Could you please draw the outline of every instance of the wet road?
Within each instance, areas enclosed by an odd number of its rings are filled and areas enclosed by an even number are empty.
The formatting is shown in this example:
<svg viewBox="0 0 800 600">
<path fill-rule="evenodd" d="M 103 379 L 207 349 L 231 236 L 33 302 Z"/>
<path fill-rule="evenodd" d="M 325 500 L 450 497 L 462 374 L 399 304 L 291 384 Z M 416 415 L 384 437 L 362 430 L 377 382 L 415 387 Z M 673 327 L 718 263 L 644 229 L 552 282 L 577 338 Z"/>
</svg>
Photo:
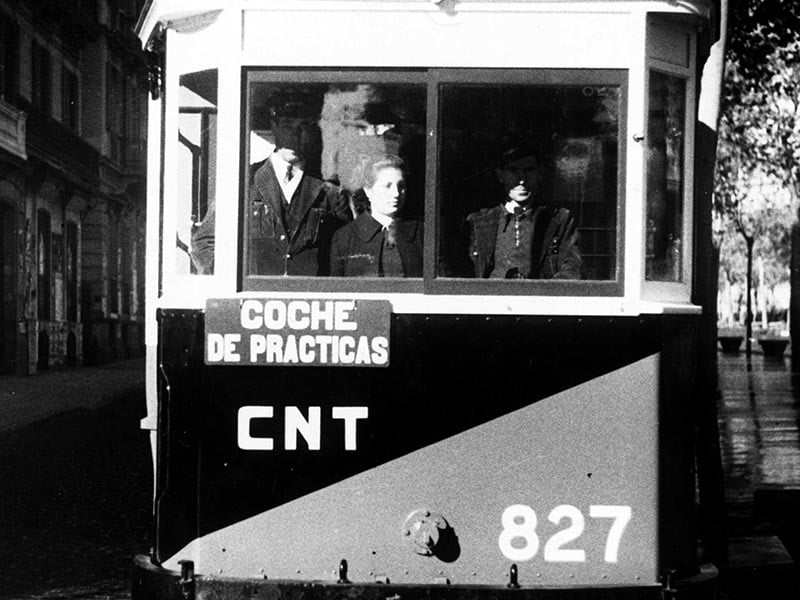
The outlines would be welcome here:
<svg viewBox="0 0 800 600">
<path fill-rule="evenodd" d="M 129 598 L 131 557 L 136 553 L 147 553 L 150 541 L 152 473 L 147 435 L 139 429 L 139 421 L 144 415 L 144 390 L 99 408 L 73 410 L 0 435 L 0 598 L 17 600 L 54 599 L 114 600 Z"/>
<path fill-rule="evenodd" d="M 719 383 L 720 393 L 719 420 L 723 467 L 725 474 L 726 499 L 732 528 L 748 530 L 759 527 L 758 516 L 754 511 L 756 497 L 761 490 L 792 490 L 800 487 L 800 376 L 791 373 L 789 357 L 779 359 L 767 358 L 760 354 L 753 354 L 749 368 L 745 352 L 734 354 L 720 353 L 719 358 Z"/>
</svg>

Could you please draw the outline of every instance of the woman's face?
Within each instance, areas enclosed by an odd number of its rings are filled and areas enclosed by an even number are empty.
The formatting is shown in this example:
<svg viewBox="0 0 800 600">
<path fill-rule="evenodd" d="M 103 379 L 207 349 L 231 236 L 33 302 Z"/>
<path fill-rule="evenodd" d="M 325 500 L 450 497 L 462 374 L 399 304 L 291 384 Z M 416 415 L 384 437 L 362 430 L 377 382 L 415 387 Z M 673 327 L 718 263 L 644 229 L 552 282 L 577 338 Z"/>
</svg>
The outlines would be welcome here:
<svg viewBox="0 0 800 600">
<path fill-rule="evenodd" d="M 394 217 L 401 208 L 405 199 L 406 185 L 402 171 L 393 167 L 386 167 L 378 171 L 374 184 L 370 187 L 365 187 L 364 190 L 370 203 L 372 214 L 380 214 L 389 217 Z"/>
</svg>

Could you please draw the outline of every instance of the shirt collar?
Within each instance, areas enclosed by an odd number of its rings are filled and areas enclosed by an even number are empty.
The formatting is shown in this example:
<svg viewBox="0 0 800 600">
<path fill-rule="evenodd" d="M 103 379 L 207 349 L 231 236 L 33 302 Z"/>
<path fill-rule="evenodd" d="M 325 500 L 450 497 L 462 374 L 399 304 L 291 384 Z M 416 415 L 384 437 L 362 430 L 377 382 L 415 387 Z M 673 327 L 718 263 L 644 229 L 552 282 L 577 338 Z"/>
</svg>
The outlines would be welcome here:
<svg viewBox="0 0 800 600">
<path fill-rule="evenodd" d="M 271 155 L 271 161 L 278 183 L 282 190 L 287 202 L 291 202 L 292 197 L 299 186 L 303 175 L 304 162 L 299 162 L 292 165 L 293 169 L 292 179 L 288 182 L 284 180 L 290 163 L 285 160 L 276 152 Z"/>
<path fill-rule="evenodd" d="M 528 204 L 524 206 L 520 205 L 517 201 L 513 200 L 509 200 L 502 205 L 507 215 L 512 215 L 516 214 L 525 217 L 530 214 L 534 207 L 532 203 L 528 203 Z"/>
<path fill-rule="evenodd" d="M 273 152 L 270 158 L 270 160 L 277 175 L 281 178 L 284 176 L 290 163 L 283 159 L 278 152 Z M 302 161 L 293 164 L 293 170 L 299 173 L 303 173 L 304 162 Z"/>
<path fill-rule="evenodd" d="M 384 229 L 388 227 L 392 222 L 393 218 L 386 215 L 380 214 L 370 213 L 373 219 L 375 219 Z"/>
</svg>

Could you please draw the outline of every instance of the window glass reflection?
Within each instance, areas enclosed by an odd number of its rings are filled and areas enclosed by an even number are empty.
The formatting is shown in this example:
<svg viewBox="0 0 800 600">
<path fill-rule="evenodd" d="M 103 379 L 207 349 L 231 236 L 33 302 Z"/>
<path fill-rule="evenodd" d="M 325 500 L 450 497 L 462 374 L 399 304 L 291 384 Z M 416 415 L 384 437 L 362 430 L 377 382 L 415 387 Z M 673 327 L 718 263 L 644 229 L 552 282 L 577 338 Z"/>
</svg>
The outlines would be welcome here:
<svg viewBox="0 0 800 600">
<path fill-rule="evenodd" d="M 515 279 L 576 279 L 609 280 L 616 276 L 619 103 L 619 87 L 611 86 L 480 85 L 450 84 L 441 86 L 441 162 L 439 264 L 439 276 Z"/>
<path fill-rule="evenodd" d="M 681 282 L 683 278 L 682 267 L 683 249 L 681 245 L 683 230 L 684 181 L 683 177 L 686 83 L 683 78 L 656 71 L 651 71 L 649 85 L 649 106 L 647 144 L 647 213 L 645 274 L 648 281 Z"/>
<path fill-rule="evenodd" d="M 420 277 L 422 273 L 422 219 L 424 199 L 426 91 L 423 85 L 370 83 L 299 83 L 251 81 L 248 93 L 248 124 L 247 273 L 251 275 L 343 276 L 352 277 Z"/>
<path fill-rule="evenodd" d="M 181 75 L 179 92 L 178 179 L 177 223 L 176 243 L 179 250 L 177 257 L 177 272 L 187 274 L 214 274 L 215 187 L 217 136 L 217 69 Z"/>
</svg>

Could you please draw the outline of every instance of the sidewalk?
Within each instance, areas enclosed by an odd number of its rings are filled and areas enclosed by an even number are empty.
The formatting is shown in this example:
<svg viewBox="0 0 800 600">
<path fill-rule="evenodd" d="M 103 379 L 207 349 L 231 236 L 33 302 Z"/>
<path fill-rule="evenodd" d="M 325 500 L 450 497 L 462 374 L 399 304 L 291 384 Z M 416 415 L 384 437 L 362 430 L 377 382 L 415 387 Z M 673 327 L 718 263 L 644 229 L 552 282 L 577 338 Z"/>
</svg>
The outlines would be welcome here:
<svg viewBox="0 0 800 600">
<path fill-rule="evenodd" d="M 770 358 L 754 351 L 749 362 L 744 352 L 719 354 L 719 387 L 718 418 L 729 535 L 729 571 L 723 585 L 727 598 L 800 598 L 798 582 L 800 559 L 800 422 L 800 376 L 791 372 L 791 355 L 787 352 L 783 358 Z"/>
<path fill-rule="evenodd" d="M 87 367 L 43 372 L 26 377 L 0 376 L 0 432 L 10 431 L 51 416 L 67 411 L 81 408 L 90 409 L 96 408 L 125 395 L 141 394 L 144 403 L 145 371 L 145 358 L 141 357 L 116 362 L 98 367 Z"/>
</svg>

